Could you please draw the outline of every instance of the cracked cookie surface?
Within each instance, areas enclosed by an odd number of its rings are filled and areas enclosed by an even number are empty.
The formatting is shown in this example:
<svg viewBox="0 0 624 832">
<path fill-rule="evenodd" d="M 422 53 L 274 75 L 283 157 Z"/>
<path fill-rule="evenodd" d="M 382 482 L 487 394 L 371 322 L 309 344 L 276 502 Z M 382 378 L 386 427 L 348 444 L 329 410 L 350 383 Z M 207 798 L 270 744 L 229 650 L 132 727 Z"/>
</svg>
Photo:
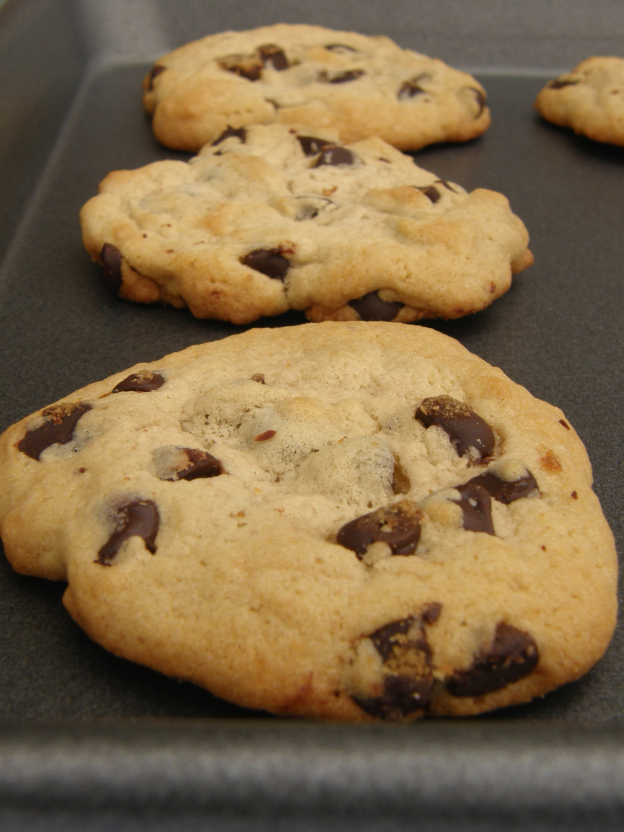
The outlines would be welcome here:
<svg viewBox="0 0 624 832">
<path fill-rule="evenodd" d="M 583 674 L 605 651 L 616 620 L 616 560 L 613 539 L 591 487 L 591 469 L 583 446 L 561 411 L 539 400 L 449 338 L 427 328 L 378 322 L 328 322 L 281 329 L 258 329 L 173 354 L 90 385 L 14 425 L 0 437 L 0 532 L 8 559 L 19 572 L 69 582 L 63 602 L 90 636 L 114 653 L 200 685 L 240 705 L 276 712 L 344 720 L 410 720 L 425 714 L 473 714 L 531 699 Z"/>
<path fill-rule="evenodd" d="M 81 213 L 84 245 L 93 259 L 102 263 L 105 282 L 122 297 L 139 302 L 161 302 L 188 307 L 194 315 L 244 323 L 292 309 L 303 310 L 310 320 L 391 320 L 405 322 L 432 317 L 455 318 L 483 309 L 508 290 L 513 275 L 532 263 L 527 231 L 502 194 L 480 188 L 471 193 L 416 166 L 410 158 L 377 137 L 342 146 L 331 131 L 273 125 L 226 131 L 190 162 L 160 161 L 133 171 L 114 171 L 100 184 L 100 193 L 84 206 Z"/>
<path fill-rule="evenodd" d="M 298 123 L 337 130 L 342 142 L 352 142 L 376 134 L 401 150 L 415 150 L 433 142 L 470 140 L 484 132 L 491 122 L 484 89 L 476 79 L 437 60 L 399 47 L 386 36 L 373 37 L 315 26 L 279 24 L 248 31 L 219 33 L 188 44 L 160 58 L 144 80 L 144 106 L 153 117 L 153 131 L 158 140 L 171 148 L 194 151 L 219 136 L 228 126 L 239 128 L 256 123 Z"/>
<path fill-rule="evenodd" d="M 592 57 L 577 65 L 573 70 L 552 80 L 542 89 L 535 102 L 536 108 L 545 119 L 560 126 L 572 128 L 576 132 L 596 141 L 624 146 L 624 57 Z"/>
</svg>

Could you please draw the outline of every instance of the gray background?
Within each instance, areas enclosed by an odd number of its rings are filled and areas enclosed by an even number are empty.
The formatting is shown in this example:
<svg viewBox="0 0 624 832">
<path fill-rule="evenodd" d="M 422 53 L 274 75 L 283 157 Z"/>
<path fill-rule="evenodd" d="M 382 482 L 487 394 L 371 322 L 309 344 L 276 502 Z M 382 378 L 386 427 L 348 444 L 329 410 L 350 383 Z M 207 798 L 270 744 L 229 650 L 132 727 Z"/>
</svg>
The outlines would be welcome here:
<svg viewBox="0 0 624 832">
<path fill-rule="evenodd" d="M 106 172 L 176 155 L 155 144 L 140 104 L 140 80 L 152 61 L 166 50 L 208 33 L 286 20 L 389 35 L 401 44 L 475 72 L 487 89 L 494 122 L 483 138 L 462 146 L 440 145 L 415 154 L 419 164 L 470 189 L 481 186 L 503 191 L 529 230 L 536 264 L 515 279 L 512 289 L 489 309 L 458 322 L 431 322 L 539 396 L 561 406 L 584 440 L 594 466 L 596 488 L 622 554 L 624 547 L 621 426 L 624 354 L 622 323 L 624 150 L 595 144 L 541 121 L 531 104 L 546 79 L 592 54 L 624 54 L 623 2 L 311 2 L 305 3 L 81 0 L 9 0 L 0 9 L 0 356 L 0 430 L 34 410 L 95 379 L 186 346 L 241 331 L 233 325 L 195 320 L 185 311 L 128 304 L 108 295 L 81 245 L 77 213 Z M 604 659 L 585 678 L 529 705 L 470 721 L 358 728 L 282 721 L 231 706 L 190 685 L 183 685 L 109 655 L 87 639 L 60 607 L 63 586 L 15 575 L 0 554 L 0 824 L 3 829 L 200 829 L 208 822 L 215 829 L 617 829 L 624 819 L 624 640 L 620 626 Z M 304 316 L 292 313 L 257 325 L 300 324 Z"/>
</svg>

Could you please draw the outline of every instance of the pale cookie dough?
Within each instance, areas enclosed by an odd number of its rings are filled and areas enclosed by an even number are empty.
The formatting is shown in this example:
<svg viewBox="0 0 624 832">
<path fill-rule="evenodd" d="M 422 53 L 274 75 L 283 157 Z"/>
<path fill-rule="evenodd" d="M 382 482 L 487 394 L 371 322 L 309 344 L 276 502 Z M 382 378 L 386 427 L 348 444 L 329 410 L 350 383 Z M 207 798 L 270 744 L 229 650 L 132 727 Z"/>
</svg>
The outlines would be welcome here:
<svg viewBox="0 0 624 832">
<path fill-rule="evenodd" d="M 591 468 L 582 443 L 560 410 L 537 399 L 453 340 L 425 327 L 380 323 L 327 322 L 274 329 L 260 328 L 142 364 L 82 389 L 9 428 L 0 439 L 0 532 L 9 561 L 20 572 L 69 582 L 63 601 L 72 616 L 90 636 L 114 653 L 200 685 L 239 705 L 285 714 L 354 721 L 473 714 L 529 700 L 584 674 L 603 654 L 615 626 L 617 565 L 613 538 L 592 489 Z"/>
<path fill-rule="evenodd" d="M 433 142 L 469 140 L 485 132 L 491 121 L 484 88 L 470 75 L 451 68 L 443 62 L 399 47 L 385 36 L 372 37 L 314 26 L 280 24 L 243 32 L 225 32 L 190 43 L 160 58 L 144 80 L 144 106 L 152 115 L 155 138 L 171 148 L 194 151 L 217 137 L 229 126 L 237 128 L 256 123 L 298 123 L 337 130 L 342 142 L 352 142 L 376 134 L 402 150 L 414 150 Z"/>
<path fill-rule="evenodd" d="M 114 171 L 101 183 L 100 193 L 84 206 L 81 213 L 84 244 L 91 257 L 103 264 L 106 281 L 121 297 L 140 302 L 164 302 L 179 307 L 187 305 L 195 316 L 245 323 L 292 309 L 303 310 L 310 320 L 350 319 L 411 321 L 427 317 L 455 318 L 483 309 L 510 288 L 512 274 L 532 263 L 527 231 L 501 194 L 480 188 L 469 194 L 461 188 L 417 167 L 412 160 L 377 137 L 341 146 L 332 131 L 272 125 L 227 130 L 190 162 L 160 161 L 134 171 Z"/>
<path fill-rule="evenodd" d="M 535 103 L 536 108 L 545 119 L 560 126 L 572 128 L 576 132 L 596 141 L 624 146 L 624 57 L 592 57 L 577 65 L 572 72 L 560 76 L 548 83 L 539 94 Z"/>
</svg>

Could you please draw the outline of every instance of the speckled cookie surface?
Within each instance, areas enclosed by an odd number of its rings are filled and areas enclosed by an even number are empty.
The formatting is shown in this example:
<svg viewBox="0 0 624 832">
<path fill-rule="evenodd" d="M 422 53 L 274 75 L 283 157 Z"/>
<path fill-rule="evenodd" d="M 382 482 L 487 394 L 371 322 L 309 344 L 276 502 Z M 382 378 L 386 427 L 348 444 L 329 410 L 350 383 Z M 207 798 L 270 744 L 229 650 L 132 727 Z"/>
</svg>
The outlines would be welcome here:
<svg viewBox="0 0 624 832">
<path fill-rule="evenodd" d="M 0 532 L 9 561 L 21 572 L 69 582 L 64 598 L 67 609 L 90 636 L 117 654 L 203 686 L 235 703 L 279 713 L 347 720 L 409 720 L 425 714 L 472 714 L 531 699 L 583 674 L 605 651 L 616 620 L 616 560 L 613 539 L 592 489 L 590 463 L 578 437 L 561 411 L 537 399 L 451 339 L 425 327 L 382 323 L 327 322 L 280 329 L 258 329 L 140 365 L 85 388 L 13 426 L 0 439 Z"/>
<path fill-rule="evenodd" d="M 414 150 L 436 141 L 465 141 L 484 133 L 491 121 L 484 88 L 471 76 L 411 50 L 403 50 L 385 36 L 372 37 L 314 26 L 280 24 L 244 32 L 227 32 L 209 36 L 182 47 L 160 58 L 144 81 L 144 105 L 153 116 L 154 136 L 171 148 L 195 151 L 218 136 L 229 126 L 239 128 L 250 124 L 297 123 L 337 130 L 343 143 L 378 135 L 402 150 Z"/>
<path fill-rule="evenodd" d="M 228 130 L 189 162 L 163 160 L 133 171 L 114 171 L 101 183 L 100 192 L 81 209 L 84 244 L 92 258 L 103 264 L 106 279 L 121 296 L 130 300 L 188 306 L 194 315 L 245 323 L 292 309 L 304 310 L 309 320 L 354 319 L 412 321 L 424 317 L 455 318 L 484 308 L 509 288 L 512 275 L 532 262 L 526 229 L 501 194 L 480 188 L 468 194 L 461 188 L 417 167 L 411 158 L 376 137 L 342 146 L 331 131 L 272 125 Z"/>
<path fill-rule="evenodd" d="M 560 126 L 569 127 L 576 132 L 596 141 L 624 146 L 624 57 L 592 57 L 577 65 L 572 72 L 560 76 L 549 82 L 540 93 L 534 105 L 544 118 Z"/>
</svg>

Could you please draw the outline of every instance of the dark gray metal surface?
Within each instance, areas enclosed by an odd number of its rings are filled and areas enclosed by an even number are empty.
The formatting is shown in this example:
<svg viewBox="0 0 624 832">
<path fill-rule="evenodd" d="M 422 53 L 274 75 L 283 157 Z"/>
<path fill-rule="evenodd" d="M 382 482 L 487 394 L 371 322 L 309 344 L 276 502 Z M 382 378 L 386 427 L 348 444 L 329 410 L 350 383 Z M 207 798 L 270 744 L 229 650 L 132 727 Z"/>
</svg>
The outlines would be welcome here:
<svg viewBox="0 0 624 832">
<path fill-rule="evenodd" d="M 540 66 L 564 67 L 570 49 L 585 46 L 571 63 L 618 41 L 624 28 L 620 2 L 594 4 L 593 31 L 583 3 L 531 3 L 509 4 L 373 2 L 365 4 L 230 3 L 219 9 L 196 2 L 9 0 L 0 10 L 0 259 L 0 431 L 28 413 L 88 383 L 141 361 L 242 329 L 228 324 L 194 320 L 186 311 L 129 304 L 110 296 L 81 246 L 78 211 L 110 169 L 132 167 L 176 155 L 155 144 L 140 104 L 140 79 L 157 52 L 204 33 L 286 19 L 389 34 L 406 46 L 435 53 L 457 65 L 481 63 L 494 123 L 483 138 L 465 145 L 428 148 L 415 155 L 419 164 L 470 189 L 482 185 L 505 193 L 529 230 L 536 262 L 491 309 L 457 322 L 431 322 L 536 394 L 562 408 L 584 440 L 594 466 L 596 489 L 622 552 L 623 544 L 621 414 L 624 410 L 622 375 L 624 150 L 592 143 L 540 121 L 531 105 L 547 76 L 536 73 Z M 362 727 L 284 722 L 221 702 L 206 692 L 113 657 L 86 639 L 61 607 L 62 586 L 14 575 L 0 552 L 0 735 L 0 828 L 20 830 L 198 829 L 253 830 L 369 829 L 373 830 L 616 829 L 624 819 L 624 641 L 619 627 L 605 658 L 583 679 L 529 705 L 468 722 Z M 535 14 L 550 14 L 548 62 L 542 62 Z M 294 313 L 256 325 L 301 324 L 304 316 Z M 485 45 L 489 30 L 500 32 L 499 46 Z M 459 37 L 460 26 L 473 33 L 469 43 Z M 483 61 L 473 59 L 477 43 L 483 44 Z M 518 39 L 511 41 L 507 28 L 515 22 Z M 509 70 L 495 70 L 502 52 Z"/>
</svg>

